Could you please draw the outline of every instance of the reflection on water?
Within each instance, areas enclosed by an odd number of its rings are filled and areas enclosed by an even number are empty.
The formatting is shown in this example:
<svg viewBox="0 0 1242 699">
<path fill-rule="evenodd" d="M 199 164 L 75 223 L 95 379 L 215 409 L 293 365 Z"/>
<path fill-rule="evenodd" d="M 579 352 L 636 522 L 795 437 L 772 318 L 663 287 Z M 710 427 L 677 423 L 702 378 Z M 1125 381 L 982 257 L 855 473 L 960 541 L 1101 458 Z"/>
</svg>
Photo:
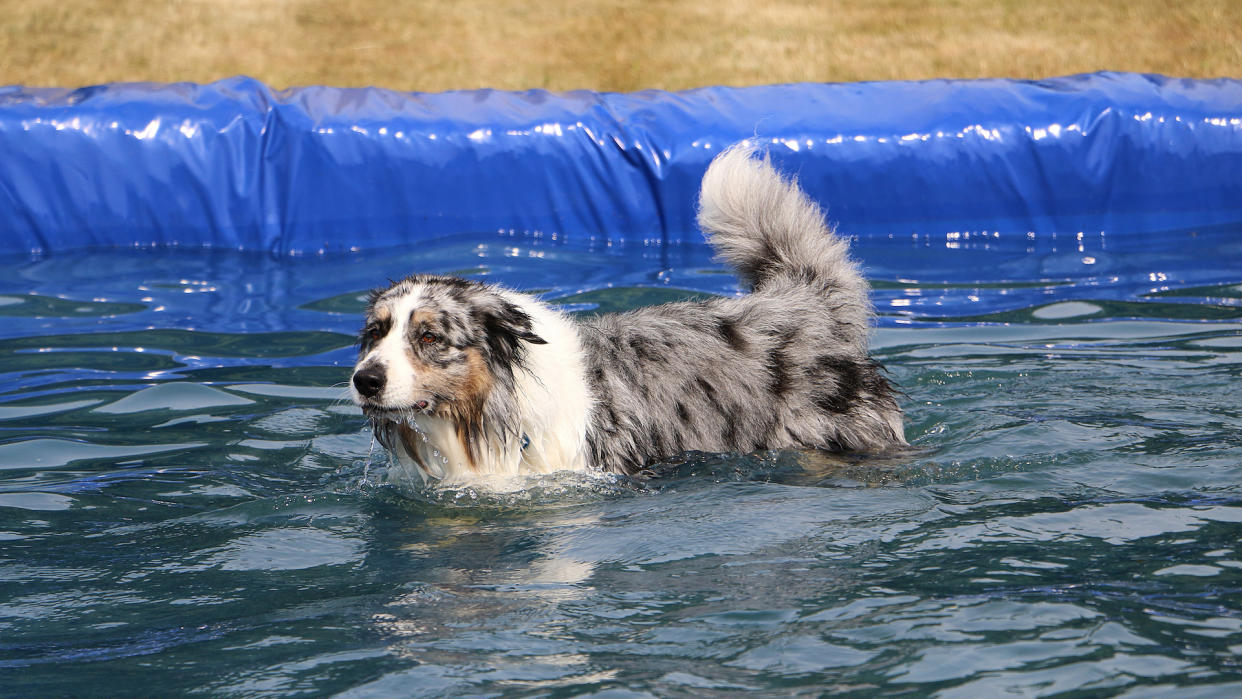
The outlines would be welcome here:
<svg viewBox="0 0 1242 699">
<path fill-rule="evenodd" d="M 793 452 L 742 455 L 686 454 L 658 466 L 656 479 L 567 474 L 533 477 L 509 492 L 427 489 L 388 464 L 344 394 L 363 295 L 371 284 L 412 271 L 457 272 L 534 291 L 574 312 L 603 312 L 698 295 L 738 293 L 702 246 L 570 248 L 503 237 L 462 238 L 409 252 L 279 260 L 225 253 L 94 253 L 0 263 L 0 379 L 0 674 L 12 694 L 84 694 L 127 674 L 151 679 L 162 693 L 541 694 L 612 689 L 665 694 L 799 691 L 989 696 L 1000 693 L 1237 692 L 1242 638 L 1242 413 L 1233 389 L 1242 373 L 1242 323 L 1237 319 L 1242 249 L 1236 230 L 1154 236 L 1126 249 L 1107 249 L 1103 236 L 1063 244 L 992 236 L 977 244 L 900 238 L 862 240 L 857 249 L 876 285 L 876 353 L 905 392 L 912 452 L 887 459 Z"/>
</svg>

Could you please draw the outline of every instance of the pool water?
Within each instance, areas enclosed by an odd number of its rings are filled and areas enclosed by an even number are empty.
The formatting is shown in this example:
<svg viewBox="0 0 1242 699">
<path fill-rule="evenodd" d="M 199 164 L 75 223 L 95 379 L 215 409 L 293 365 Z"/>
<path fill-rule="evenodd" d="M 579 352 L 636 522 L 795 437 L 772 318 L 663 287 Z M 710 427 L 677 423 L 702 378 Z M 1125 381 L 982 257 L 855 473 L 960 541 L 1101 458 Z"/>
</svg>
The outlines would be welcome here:
<svg viewBox="0 0 1242 699">
<path fill-rule="evenodd" d="M 903 391 L 912 453 L 895 457 L 687 454 L 661 465 L 656 480 L 560 474 L 532 479 L 521 491 L 427 490 L 389 465 L 344 394 L 365 289 L 412 271 L 451 272 L 523 288 L 582 314 L 738 290 L 704 246 L 573 242 L 489 235 L 334 257 L 275 258 L 223 251 L 131 250 L 0 261 L 0 695 L 109 693 L 318 694 L 692 695 L 751 691 L 990 696 L 1003 692 L 1148 695 L 1227 696 L 1242 688 L 1242 228 L 1125 236 L 979 233 L 858 240 L 880 315 L 874 350 Z"/>
</svg>

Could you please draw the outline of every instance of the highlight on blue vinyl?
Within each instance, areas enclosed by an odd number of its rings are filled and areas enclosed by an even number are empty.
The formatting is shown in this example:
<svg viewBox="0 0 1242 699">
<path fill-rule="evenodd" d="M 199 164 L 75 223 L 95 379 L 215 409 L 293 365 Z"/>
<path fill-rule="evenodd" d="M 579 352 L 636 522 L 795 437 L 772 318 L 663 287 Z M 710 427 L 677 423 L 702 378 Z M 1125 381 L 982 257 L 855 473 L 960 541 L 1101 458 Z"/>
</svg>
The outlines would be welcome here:
<svg viewBox="0 0 1242 699">
<path fill-rule="evenodd" d="M 698 238 L 694 217 L 699 178 L 713 156 L 730 143 L 752 137 L 765 144 L 779 166 L 797 176 L 843 232 L 860 235 L 939 235 L 962 229 L 1029 233 L 1158 231 L 1242 222 L 1242 80 L 1177 80 L 1153 75 L 1101 73 L 1036 81 L 987 80 L 786 85 L 640 93 L 463 91 L 432 94 L 316 87 L 277 91 L 244 76 L 209 84 L 114 84 L 78 89 L 0 87 L 0 253 L 53 252 L 84 247 L 203 246 L 297 253 L 377 248 L 467 233 L 511 232 L 551 238 L 673 242 Z"/>
</svg>

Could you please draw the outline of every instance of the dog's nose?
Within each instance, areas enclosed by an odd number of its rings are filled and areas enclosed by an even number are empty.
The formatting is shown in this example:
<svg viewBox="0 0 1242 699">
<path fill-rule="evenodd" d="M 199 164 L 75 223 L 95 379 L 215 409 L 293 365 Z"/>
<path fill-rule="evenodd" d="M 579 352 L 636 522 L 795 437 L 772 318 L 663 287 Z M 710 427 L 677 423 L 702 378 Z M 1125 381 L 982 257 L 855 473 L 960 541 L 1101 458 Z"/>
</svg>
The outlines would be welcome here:
<svg viewBox="0 0 1242 699">
<path fill-rule="evenodd" d="M 384 373 L 373 368 L 365 368 L 356 372 L 353 376 L 353 383 L 358 392 L 364 397 L 371 398 L 377 395 L 384 389 L 385 379 Z"/>
</svg>

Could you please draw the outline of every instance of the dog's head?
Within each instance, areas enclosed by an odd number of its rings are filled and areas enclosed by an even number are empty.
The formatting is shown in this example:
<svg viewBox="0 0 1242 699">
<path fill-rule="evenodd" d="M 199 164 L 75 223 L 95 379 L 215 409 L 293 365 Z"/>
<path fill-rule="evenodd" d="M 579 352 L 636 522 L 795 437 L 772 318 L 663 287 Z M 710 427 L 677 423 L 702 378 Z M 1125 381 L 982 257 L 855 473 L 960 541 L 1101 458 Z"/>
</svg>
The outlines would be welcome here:
<svg viewBox="0 0 1242 699">
<path fill-rule="evenodd" d="M 531 329 L 531 317 L 493 287 L 454 277 L 415 275 L 372 292 L 360 341 L 360 351 L 351 382 L 352 398 L 372 420 L 401 422 L 421 414 L 445 418 L 465 428 L 464 437 L 483 427 L 485 407 L 497 389 L 512 389 L 513 372 L 523 362 L 524 343 L 545 344 Z"/>
</svg>

